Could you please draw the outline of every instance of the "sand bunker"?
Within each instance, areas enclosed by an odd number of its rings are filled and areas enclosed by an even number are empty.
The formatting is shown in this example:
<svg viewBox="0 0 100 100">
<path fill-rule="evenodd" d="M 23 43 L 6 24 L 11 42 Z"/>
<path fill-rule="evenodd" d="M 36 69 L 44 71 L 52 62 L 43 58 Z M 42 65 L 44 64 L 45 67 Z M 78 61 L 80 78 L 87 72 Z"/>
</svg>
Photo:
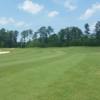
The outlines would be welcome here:
<svg viewBox="0 0 100 100">
<path fill-rule="evenodd" d="M 6 54 L 10 53 L 10 51 L 0 51 L 0 54 Z"/>
</svg>

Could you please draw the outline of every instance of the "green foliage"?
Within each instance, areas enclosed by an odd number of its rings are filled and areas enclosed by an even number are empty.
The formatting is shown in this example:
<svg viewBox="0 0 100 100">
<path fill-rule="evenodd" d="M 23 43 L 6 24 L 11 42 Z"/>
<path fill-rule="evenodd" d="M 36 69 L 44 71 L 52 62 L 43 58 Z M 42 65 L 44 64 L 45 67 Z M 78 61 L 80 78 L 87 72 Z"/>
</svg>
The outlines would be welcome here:
<svg viewBox="0 0 100 100">
<path fill-rule="evenodd" d="M 80 29 L 77 27 L 68 27 L 64 29 L 63 29 L 58 33 L 59 35 L 60 41 L 63 46 L 70 45 L 77 45 L 77 42 L 80 42 L 80 40 L 83 34 L 81 30 L 82 29 Z"/>
<path fill-rule="evenodd" d="M 99 42 L 100 40 L 100 22 L 99 20 L 96 24 L 95 29 L 96 34 L 96 38 Z"/>
<path fill-rule="evenodd" d="M 87 22 L 84 26 L 85 30 L 84 32 L 79 28 L 74 26 L 70 27 L 65 27 L 67 28 L 62 29 L 57 33 L 55 33 L 53 28 L 50 26 L 47 27 L 43 26 L 39 28 L 36 32 L 34 32 L 30 29 L 24 30 L 18 35 L 19 32 L 18 31 L 14 31 L 10 30 L 12 31 L 5 30 L 3 27 L 0 31 L 0 47 L 11 47 L 9 48 L 18 47 L 24 48 L 27 47 L 59 47 L 76 46 L 100 46 L 100 21 L 98 21 L 95 26 L 95 29 L 93 33 L 91 33 L 90 27 L 88 23 Z"/>
<path fill-rule="evenodd" d="M 86 23 L 84 27 L 85 27 L 85 32 L 87 36 L 90 34 L 90 28 L 88 23 Z"/>
<path fill-rule="evenodd" d="M 9 48 L 13 47 L 17 47 L 17 43 L 18 31 L 6 31 L 4 28 L 0 30 L 0 47 L 9 47 Z"/>
</svg>

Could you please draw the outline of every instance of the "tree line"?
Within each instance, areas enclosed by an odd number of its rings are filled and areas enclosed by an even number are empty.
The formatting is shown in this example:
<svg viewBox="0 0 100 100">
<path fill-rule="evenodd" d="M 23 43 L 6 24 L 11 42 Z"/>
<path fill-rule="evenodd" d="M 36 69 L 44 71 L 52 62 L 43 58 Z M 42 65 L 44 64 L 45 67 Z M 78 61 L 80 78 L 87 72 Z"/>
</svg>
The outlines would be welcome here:
<svg viewBox="0 0 100 100">
<path fill-rule="evenodd" d="M 68 27 L 62 29 L 57 33 L 55 33 L 54 29 L 50 26 L 47 27 L 43 26 L 39 28 L 36 32 L 34 32 L 30 29 L 25 30 L 20 33 L 16 30 L 10 30 L 10 31 L 5 29 L 5 28 L 0 29 L 0 47 L 3 48 L 14 48 L 18 47 L 22 48 L 29 47 L 59 47 L 76 46 L 100 46 L 100 21 L 98 21 L 95 26 L 95 28 L 93 32 L 90 31 L 90 26 L 87 22 L 84 26 L 84 31 L 83 31 L 79 28 L 74 26 Z"/>
</svg>

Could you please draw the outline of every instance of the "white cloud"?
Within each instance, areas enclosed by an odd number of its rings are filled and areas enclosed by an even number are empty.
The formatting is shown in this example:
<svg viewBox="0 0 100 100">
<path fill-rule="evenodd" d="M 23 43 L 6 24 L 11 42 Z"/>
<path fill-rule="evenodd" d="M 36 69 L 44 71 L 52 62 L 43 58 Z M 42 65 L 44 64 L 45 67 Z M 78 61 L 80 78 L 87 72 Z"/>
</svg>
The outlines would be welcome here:
<svg viewBox="0 0 100 100">
<path fill-rule="evenodd" d="M 93 16 L 97 11 L 100 11 L 100 3 L 95 3 L 97 4 L 93 4 L 90 8 L 87 9 L 83 15 L 81 15 L 80 19 L 82 20 L 86 20 Z"/>
<path fill-rule="evenodd" d="M 59 4 L 63 6 L 69 11 L 73 11 L 77 8 L 76 4 L 76 0 L 53 0 L 54 3 Z"/>
<path fill-rule="evenodd" d="M 52 17 L 51 18 L 58 16 L 56 15 L 59 15 L 59 12 L 57 11 L 52 11 L 48 13 L 48 17 Z"/>
<path fill-rule="evenodd" d="M 64 8 L 68 8 L 66 9 L 72 11 L 76 9 L 78 7 L 70 0 L 66 0 L 64 6 L 66 7 Z"/>
<path fill-rule="evenodd" d="M 13 25 L 17 27 L 24 27 L 28 26 L 25 22 L 21 21 L 18 21 L 12 18 L 1 17 L 0 20 L 0 25 Z"/>
<path fill-rule="evenodd" d="M 26 24 L 23 22 L 18 22 L 17 21 L 16 26 L 21 27 L 19 26 L 24 26 Z"/>
<path fill-rule="evenodd" d="M 36 14 L 40 12 L 42 9 L 43 11 L 44 6 L 41 5 L 33 2 L 30 0 L 25 0 L 23 3 L 18 6 L 19 9 L 32 14 Z"/>
<path fill-rule="evenodd" d="M 0 25 L 5 25 L 13 23 L 15 23 L 15 20 L 13 18 L 9 18 L 1 17 L 0 20 Z"/>
</svg>

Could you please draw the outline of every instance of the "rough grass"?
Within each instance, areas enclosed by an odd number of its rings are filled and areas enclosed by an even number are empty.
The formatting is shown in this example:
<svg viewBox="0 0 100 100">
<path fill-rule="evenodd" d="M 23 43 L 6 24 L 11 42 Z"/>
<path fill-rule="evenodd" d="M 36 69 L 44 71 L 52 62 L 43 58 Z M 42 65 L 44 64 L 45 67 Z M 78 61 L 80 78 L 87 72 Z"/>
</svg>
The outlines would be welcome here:
<svg viewBox="0 0 100 100">
<path fill-rule="evenodd" d="M 100 100 L 100 48 L 82 47 L 71 47 L 67 48 L 47 48 L 43 49 L 38 48 L 32 49 L 5 49 L 10 51 L 11 53 L 10 54 L 0 55 L 0 100 Z"/>
</svg>

